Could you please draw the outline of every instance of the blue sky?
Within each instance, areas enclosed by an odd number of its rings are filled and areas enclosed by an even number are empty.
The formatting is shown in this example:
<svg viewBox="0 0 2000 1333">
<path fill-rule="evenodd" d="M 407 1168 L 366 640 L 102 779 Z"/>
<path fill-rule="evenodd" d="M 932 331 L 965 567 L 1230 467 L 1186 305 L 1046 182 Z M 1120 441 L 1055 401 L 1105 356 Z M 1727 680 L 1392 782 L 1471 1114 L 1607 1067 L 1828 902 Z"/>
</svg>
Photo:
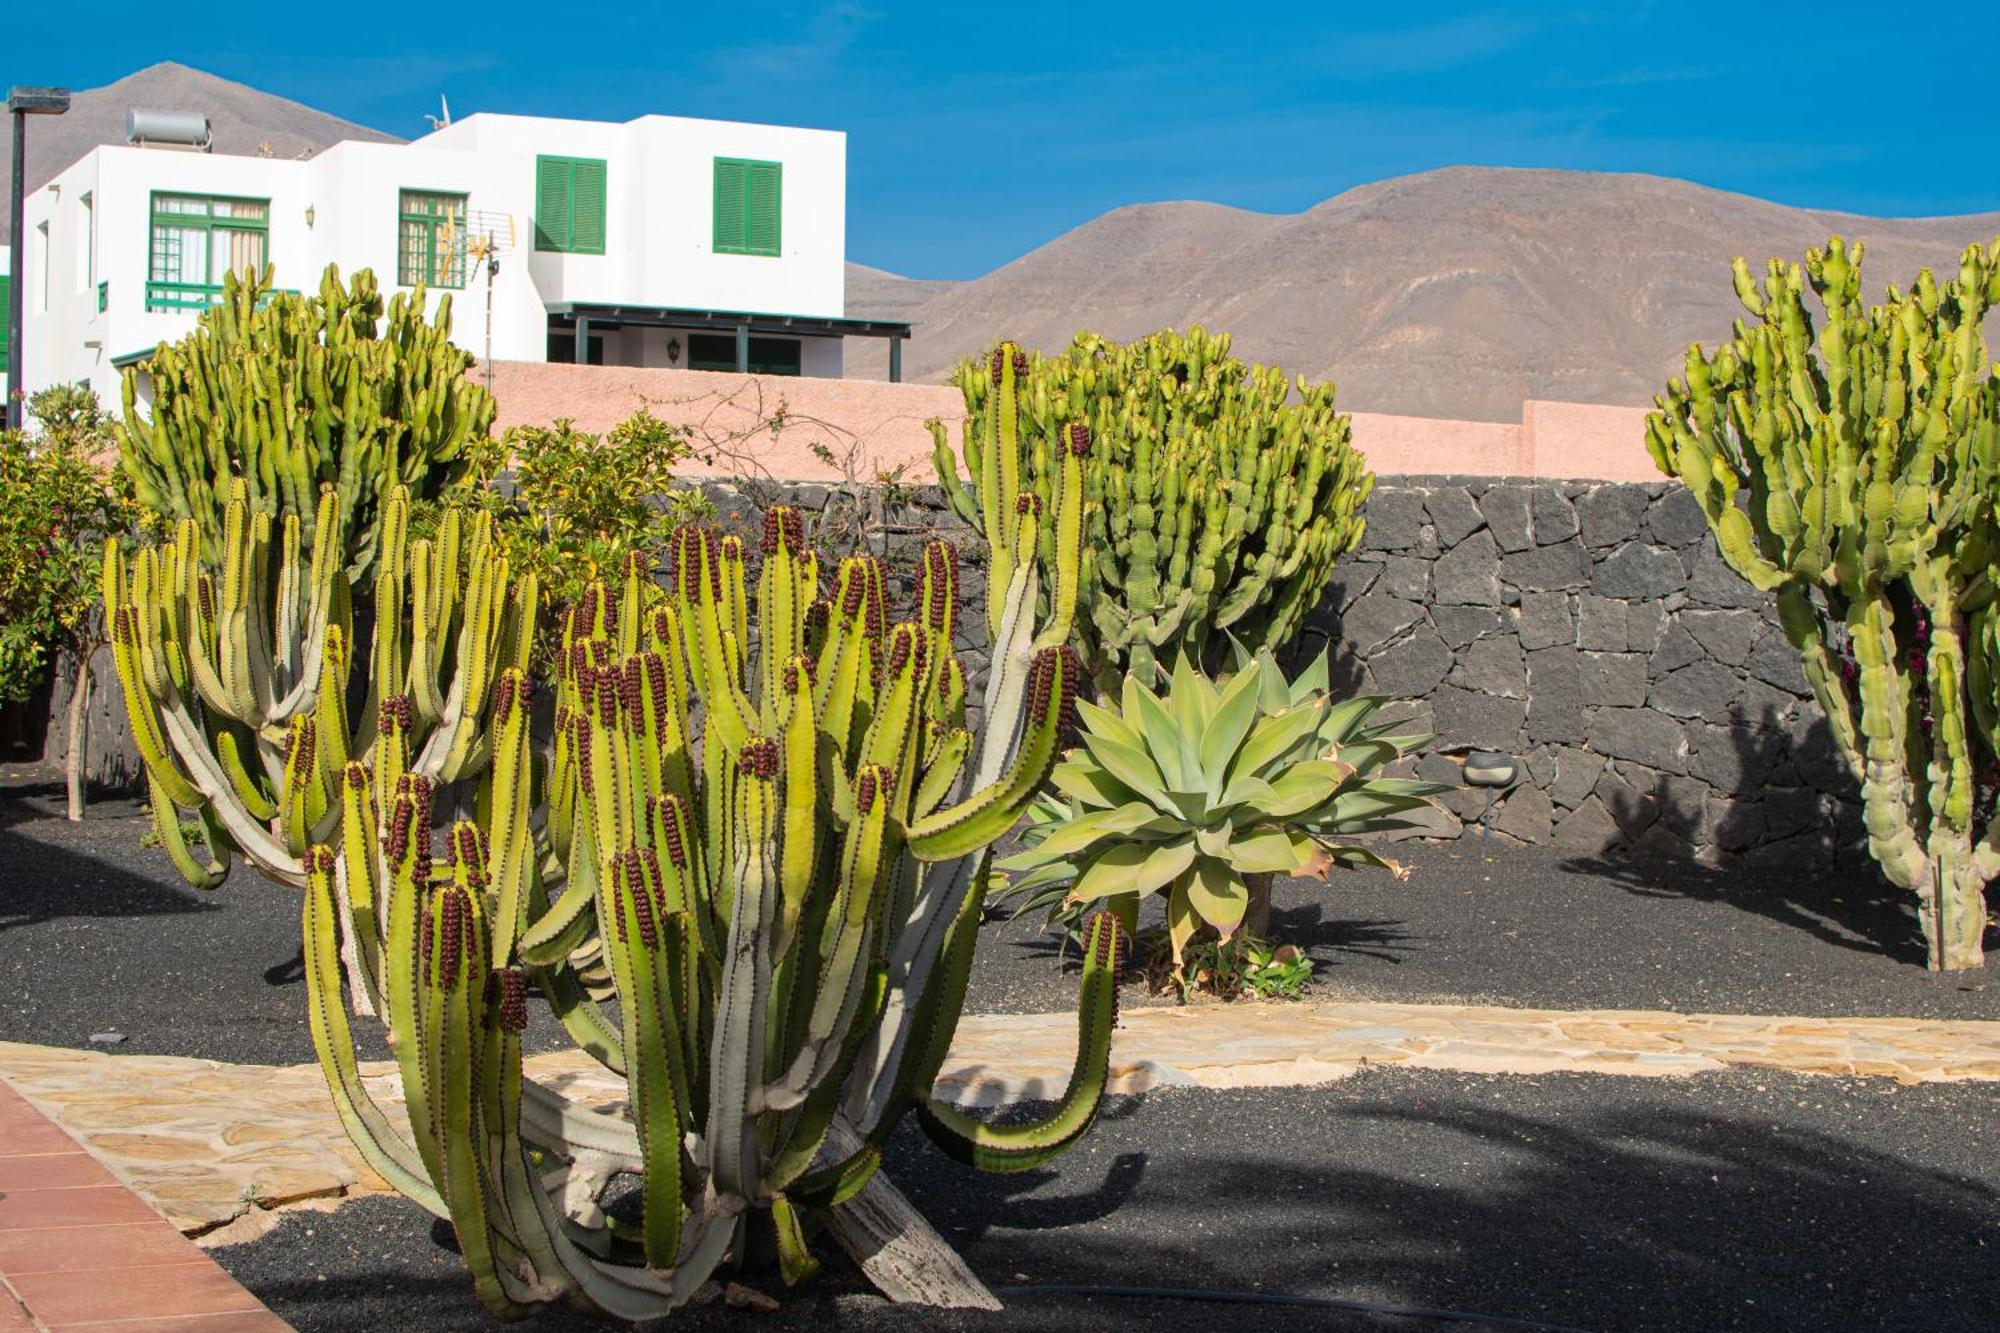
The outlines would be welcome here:
<svg viewBox="0 0 2000 1333">
<path fill-rule="evenodd" d="M 0 79 L 94 87 L 159 59 L 177 59 L 406 137 L 422 133 L 442 91 L 457 115 L 483 110 L 619 119 L 654 111 L 843 128 L 849 135 L 849 257 L 920 277 L 974 277 L 1121 203 L 1197 198 L 1265 211 L 1294 212 L 1360 183 L 1446 165 L 1474 164 L 1649 171 L 1801 205 L 1903 216 L 2000 209 L 2000 171 L 1966 169 L 1990 143 L 1989 59 L 2000 24 L 1986 7 L 1902 7 L 1926 18 L 1905 34 L 1881 24 L 1882 8 L 1825 4 L 1387 5 L 978 1 L 572 5 L 219 4 L 168 11 L 103 0 L 84 26 L 64 7 L 26 4 L 9 16 Z"/>
</svg>

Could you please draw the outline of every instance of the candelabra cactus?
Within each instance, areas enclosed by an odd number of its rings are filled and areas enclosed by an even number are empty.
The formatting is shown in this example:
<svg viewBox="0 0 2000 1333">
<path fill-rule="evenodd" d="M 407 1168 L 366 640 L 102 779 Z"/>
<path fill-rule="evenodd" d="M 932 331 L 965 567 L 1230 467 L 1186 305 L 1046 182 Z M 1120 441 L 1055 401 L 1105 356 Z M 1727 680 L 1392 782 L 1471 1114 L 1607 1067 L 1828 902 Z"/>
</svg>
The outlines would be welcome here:
<svg viewBox="0 0 2000 1333">
<path fill-rule="evenodd" d="M 1199 655 L 1220 631 L 1255 649 L 1288 642 L 1324 590 L 1336 559 L 1358 543 L 1373 476 L 1351 444 L 1349 418 L 1335 410 L 1332 384 L 1289 383 L 1277 368 L 1246 365 L 1229 355 L 1229 338 L 1194 329 L 1184 336 L 1169 329 L 1124 346 L 1082 333 L 1061 357 L 1032 357 L 1005 341 L 981 361 L 961 363 L 955 375 L 967 412 L 959 451 L 953 451 L 943 422 L 931 421 L 937 474 L 957 514 L 985 534 L 996 564 L 988 622 L 997 624 L 1007 569 L 1031 551 L 1014 545 L 1014 514 L 1023 494 L 1042 507 L 1032 552 L 1050 582 L 1061 577 L 1056 557 L 1067 539 L 1056 530 L 1060 456 L 1074 443 L 1087 447 L 1075 640 L 1102 688 L 1129 668 L 1148 683 L 1185 649 Z M 960 452 L 969 478 L 959 477 Z"/>
<path fill-rule="evenodd" d="M 1121 927 L 1108 915 L 1089 927 L 1076 1065 L 1068 1092 L 1042 1120 L 989 1125 L 931 1096 L 969 976 L 992 844 L 1013 826 L 1052 767 L 1082 673 L 1058 615 L 1037 638 L 1038 567 L 1025 561 L 1010 576 L 979 738 L 965 730 L 965 675 L 950 653 L 958 570 L 948 545 L 926 549 L 914 619 L 888 624 L 884 568 L 873 556 L 842 561 L 827 593 L 796 510 L 769 513 L 756 574 L 741 540 L 690 528 L 678 534 L 667 588 L 634 559 L 617 589 L 594 584 L 564 616 L 548 745 L 532 736 L 532 589 L 512 589 L 475 532 L 469 563 L 405 538 L 399 497 L 378 574 L 373 723 L 365 736 L 313 711 L 320 741 L 290 741 L 283 776 L 303 782 L 295 817 L 271 800 L 209 824 L 262 868 L 306 884 L 302 923 L 314 1038 L 343 1122 L 366 1159 L 396 1187 L 453 1225 L 481 1302 L 504 1316 L 561 1300 L 632 1320 L 660 1316 L 691 1297 L 723 1263 L 774 1248 L 787 1282 L 814 1269 L 807 1237 L 823 1222 L 881 1282 L 882 1238 L 854 1240 L 895 1192 L 876 1171 L 882 1141 L 908 1111 L 953 1154 L 987 1170 L 1025 1170 L 1060 1152 L 1091 1124 L 1106 1081 Z M 126 624 L 135 726 L 165 732 L 146 754 L 165 799 L 212 811 L 234 790 L 206 781 L 237 718 L 179 693 L 178 634 L 214 577 L 187 537 L 141 557 L 132 576 L 109 554 L 106 596 Z M 582 1047 L 628 1081 L 629 1120 L 602 1115 L 524 1077 L 519 1040 L 533 988 Z M 359 1080 L 347 1008 L 382 1014 L 401 1070 L 411 1133 L 400 1134 Z M 309 711 L 359 686 L 363 663 L 323 653 Z M 608 1220 L 600 1196 L 619 1174 L 642 1181 L 637 1224 Z M 298 582 L 290 545 L 276 586 L 235 593 L 262 613 Z M 1082 459 L 1068 458 L 1057 505 L 1080 507 Z M 1074 548 L 1051 599 L 1065 615 L 1074 596 Z M 456 652 L 437 654 L 445 623 L 459 625 Z"/>
<path fill-rule="evenodd" d="M 1805 676 L 1861 789 L 1868 846 L 1890 881 L 1914 891 L 1933 969 L 1978 966 L 1986 920 L 1983 888 L 2000 873 L 2000 826 L 1977 798 L 2000 749 L 2000 613 L 1993 598 L 2000 548 L 1994 508 L 2000 482 L 2000 377 L 1992 372 L 1980 323 L 2000 293 L 2000 251 L 1976 245 L 1965 251 L 1956 280 L 1938 281 L 1925 269 L 1907 292 L 1891 288 L 1881 306 L 1862 301 L 1860 244 L 1850 250 L 1838 236 L 1799 265 L 1772 260 L 1760 287 L 1741 258 L 1734 264 L 1735 291 L 1751 318 L 1711 355 L 1691 346 L 1684 379 L 1671 380 L 1648 422 L 1648 447 L 1659 468 L 1685 482 L 1714 530 L 1724 559 L 1756 587 L 1774 593 L 1783 630 L 1802 655 Z M 1804 300 L 1809 285 L 1825 312 L 1817 325 Z"/>
<path fill-rule="evenodd" d="M 323 487 L 339 494 L 338 552 L 355 581 L 370 575 L 388 495 L 400 485 L 420 500 L 434 498 L 460 469 L 466 443 L 485 436 L 496 414 L 492 396 L 465 376 L 473 357 L 450 342 L 451 297 L 441 298 L 435 320 L 426 320 L 424 289 L 395 295 L 385 306 L 372 272 L 362 269 L 346 284 L 330 265 L 315 295 L 273 292 L 269 272 L 248 280 L 227 274 L 221 302 L 203 314 L 194 332 L 125 370 L 120 454 L 141 504 L 168 521 L 194 520 L 203 558 L 219 563 L 225 511 L 239 481 L 253 511 L 273 516 L 314 514 Z M 141 372 L 151 382 L 151 403 L 142 410 L 137 397 Z M 305 532 L 306 550 L 315 554 L 316 531 Z"/>
</svg>

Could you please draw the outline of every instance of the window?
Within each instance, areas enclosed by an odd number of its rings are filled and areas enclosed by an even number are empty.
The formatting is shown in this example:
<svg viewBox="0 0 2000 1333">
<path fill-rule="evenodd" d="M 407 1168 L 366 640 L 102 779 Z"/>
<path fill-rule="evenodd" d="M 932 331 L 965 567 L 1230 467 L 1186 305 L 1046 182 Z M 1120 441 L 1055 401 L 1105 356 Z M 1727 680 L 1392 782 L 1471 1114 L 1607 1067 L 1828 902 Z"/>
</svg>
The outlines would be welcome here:
<svg viewBox="0 0 2000 1333">
<path fill-rule="evenodd" d="M 432 287 L 463 288 L 466 282 L 466 195 L 406 190 L 400 193 L 398 263 L 398 283 L 403 286 L 427 285 Z"/>
<path fill-rule="evenodd" d="M 605 251 L 607 166 L 604 160 L 548 156 L 538 156 L 535 227 L 535 248 L 542 251 L 602 255 Z"/>
<path fill-rule="evenodd" d="M 261 272 L 268 262 L 269 200 L 154 193 L 152 197 L 148 279 L 146 306 L 147 311 L 202 310 L 219 298 L 226 273 L 248 276 Z"/>
<path fill-rule="evenodd" d="M 96 232 L 93 193 L 86 192 L 81 195 L 79 201 L 80 210 L 79 245 L 77 252 L 77 285 L 80 290 L 88 291 L 96 283 L 94 263 Z"/>
<path fill-rule="evenodd" d="M 802 344 L 794 339 L 754 336 L 749 339 L 748 369 L 751 373 L 796 376 L 802 374 Z M 690 334 L 688 338 L 688 364 L 690 369 L 733 372 L 736 368 L 736 337 L 732 334 Z"/>
<path fill-rule="evenodd" d="M 719 157 L 714 160 L 713 199 L 713 252 L 719 254 L 777 256 L 781 254 L 782 167 L 780 163 Z"/>
<path fill-rule="evenodd" d="M 551 329 L 548 335 L 546 358 L 550 364 L 573 364 L 577 362 L 575 329 L 561 330 Z M 586 364 L 604 366 L 604 337 L 599 334 L 591 334 L 588 339 L 586 350 Z"/>
</svg>

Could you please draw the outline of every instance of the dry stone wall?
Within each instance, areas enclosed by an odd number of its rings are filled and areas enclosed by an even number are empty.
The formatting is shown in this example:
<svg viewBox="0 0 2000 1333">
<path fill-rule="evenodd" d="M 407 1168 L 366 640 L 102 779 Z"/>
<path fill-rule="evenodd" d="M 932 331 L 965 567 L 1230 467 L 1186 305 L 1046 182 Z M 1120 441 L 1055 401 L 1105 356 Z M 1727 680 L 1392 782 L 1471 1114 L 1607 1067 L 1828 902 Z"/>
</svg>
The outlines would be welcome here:
<svg viewBox="0 0 2000 1333">
<path fill-rule="evenodd" d="M 1683 857 L 1831 855 L 1854 847 L 1861 831 L 1853 787 L 1768 601 L 1724 564 L 1692 496 L 1677 485 L 1416 477 L 1384 479 L 1369 500 L 1363 547 L 1348 559 L 1294 654 L 1330 647 L 1340 683 L 1402 699 L 1398 709 L 1437 738 L 1416 771 L 1453 787 L 1432 832 L 1448 836 L 1482 815 L 1488 796 L 1462 784 L 1462 756 L 1473 747 L 1518 758 L 1520 780 L 1494 803 L 1490 828 L 1501 837 L 1595 852 L 1620 848 Z"/>
<path fill-rule="evenodd" d="M 1725 565 L 1694 502 L 1679 485 L 1434 477 L 1383 478 L 1367 503 L 1368 530 L 1289 654 L 1295 662 L 1329 647 L 1338 684 L 1393 696 L 1395 711 L 1436 736 L 1415 771 L 1449 786 L 1442 811 L 1423 831 L 1444 838 L 1476 833 L 1488 796 L 1462 784 L 1462 755 L 1476 747 L 1517 757 L 1519 782 L 1494 800 L 1489 825 L 1496 839 L 1555 845 L 1587 854 L 1620 850 L 1693 858 L 1829 856 L 1858 849 L 1861 825 L 1853 787 L 1766 599 Z M 980 692 L 986 666 L 983 547 L 930 486 L 879 493 L 827 485 L 706 484 L 722 524 L 754 535 L 763 506 L 781 499 L 823 515 L 826 528 L 886 556 L 898 608 L 910 606 L 920 543 L 936 535 L 959 543 L 964 607 L 956 648 Z M 92 776 L 117 786 L 137 776 L 112 673 L 104 670 L 92 704 Z M 60 761 L 60 713 L 45 757 Z"/>
</svg>

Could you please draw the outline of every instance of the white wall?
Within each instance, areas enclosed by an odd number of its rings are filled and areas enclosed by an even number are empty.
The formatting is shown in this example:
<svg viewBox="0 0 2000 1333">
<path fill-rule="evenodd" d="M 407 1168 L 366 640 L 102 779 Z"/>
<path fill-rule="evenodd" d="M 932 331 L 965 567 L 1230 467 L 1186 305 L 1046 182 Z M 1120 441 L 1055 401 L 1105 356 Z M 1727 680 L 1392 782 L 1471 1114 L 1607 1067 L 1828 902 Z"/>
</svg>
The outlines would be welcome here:
<svg viewBox="0 0 2000 1333">
<path fill-rule="evenodd" d="M 503 255 L 493 290 L 492 353 L 500 360 L 544 360 L 549 306 L 569 302 L 834 317 L 844 315 L 844 133 L 650 115 L 624 124 L 481 114 L 404 146 L 342 142 L 307 162 L 115 146 L 98 148 L 27 199 L 25 282 L 36 282 L 38 227 L 49 224 L 50 308 L 42 312 L 29 285 L 24 371 L 30 392 L 49 383 L 87 380 L 108 403 L 117 403 L 120 377 L 111 361 L 182 336 L 194 325 L 194 313 L 145 311 L 151 193 L 155 191 L 242 196 L 270 200 L 269 254 L 279 288 L 315 288 L 326 264 L 373 269 L 388 296 L 395 292 L 399 193 L 403 188 L 465 193 L 473 212 L 511 216 L 516 249 Z M 603 256 L 538 252 L 533 248 L 536 157 L 545 153 L 606 160 L 606 246 Z M 779 256 L 716 255 L 712 249 L 713 160 L 722 155 L 783 163 Z M 480 356 L 486 352 L 485 281 L 475 270 L 463 291 L 453 293 L 453 340 Z M 808 340 L 805 373 L 838 375 L 839 343 Z M 79 199 L 90 192 L 97 228 L 94 260 L 79 254 L 88 233 Z M 77 276 L 92 271 L 106 286 L 107 309 L 99 313 L 95 287 Z"/>
</svg>

